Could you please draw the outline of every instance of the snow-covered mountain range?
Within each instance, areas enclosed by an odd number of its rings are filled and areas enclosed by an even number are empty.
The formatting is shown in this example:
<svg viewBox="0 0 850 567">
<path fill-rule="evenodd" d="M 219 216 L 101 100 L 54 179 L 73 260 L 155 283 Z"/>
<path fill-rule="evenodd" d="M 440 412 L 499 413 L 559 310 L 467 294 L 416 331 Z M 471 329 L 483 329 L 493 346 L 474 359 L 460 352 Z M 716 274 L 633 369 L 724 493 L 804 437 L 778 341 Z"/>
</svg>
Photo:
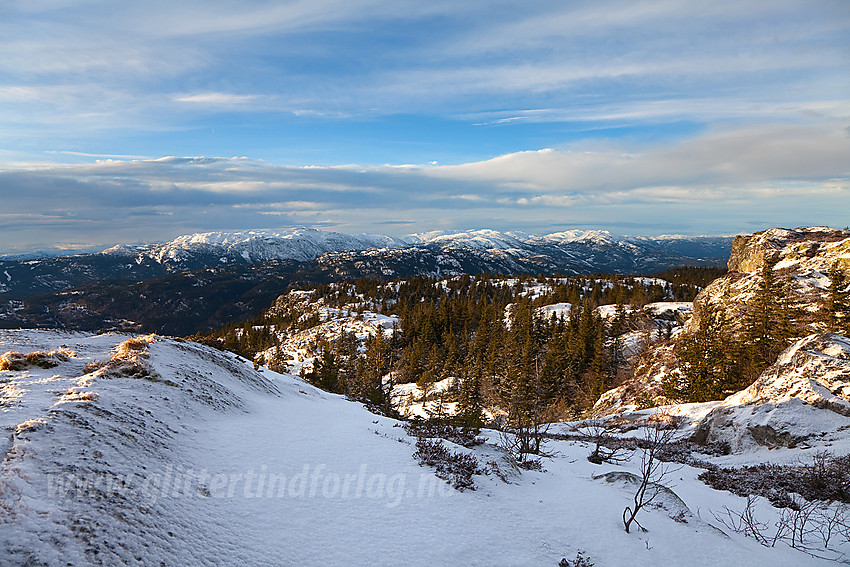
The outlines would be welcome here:
<svg viewBox="0 0 850 567">
<path fill-rule="evenodd" d="M 280 231 L 258 230 L 238 232 L 215 232 L 184 235 L 165 243 L 137 246 L 117 245 L 96 254 L 83 254 L 36 259 L 0 261 L 0 295 L 18 299 L 34 294 L 59 291 L 102 279 L 142 279 L 171 273 L 233 265 L 253 265 L 274 261 L 315 263 L 305 269 L 351 272 L 363 271 L 364 264 L 383 264 L 377 273 L 410 273 L 413 268 L 445 274 L 465 272 L 536 273 L 543 271 L 560 271 L 567 274 L 598 272 L 626 273 L 656 271 L 679 265 L 717 265 L 726 259 L 732 237 L 617 237 L 606 231 L 567 231 L 538 236 L 521 233 L 478 230 L 451 233 L 437 232 L 417 234 L 402 238 L 365 234 L 353 235 L 307 228 Z"/>
<path fill-rule="evenodd" d="M 298 228 L 280 231 L 260 230 L 229 232 L 214 232 L 183 235 L 165 243 L 136 247 L 120 245 L 107 249 L 102 253 L 131 257 L 139 265 L 152 261 L 166 266 L 172 271 L 198 268 L 219 263 L 243 263 L 252 264 L 275 260 L 295 260 L 301 262 L 313 260 L 326 253 L 377 248 L 398 248 L 407 246 L 406 241 L 383 235 L 359 234 L 355 235 L 305 228 Z"/>
<path fill-rule="evenodd" d="M 0 327 L 50 327 L 74 329 L 133 329 L 185 335 L 257 314 L 292 283 L 319 283 L 364 277 L 388 279 L 418 275 L 447 276 L 466 273 L 521 274 L 653 273 L 682 265 L 722 265 L 729 253 L 732 237 L 618 237 L 604 231 L 565 231 L 542 236 L 484 230 L 449 233 L 436 232 L 397 238 L 380 235 L 354 235 L 304 228 L 279 231 L 220 232 L 186 235 L 165 243 L 140 246 L 117 245 L 100 253 L 0 262 Z"/>
</svg>

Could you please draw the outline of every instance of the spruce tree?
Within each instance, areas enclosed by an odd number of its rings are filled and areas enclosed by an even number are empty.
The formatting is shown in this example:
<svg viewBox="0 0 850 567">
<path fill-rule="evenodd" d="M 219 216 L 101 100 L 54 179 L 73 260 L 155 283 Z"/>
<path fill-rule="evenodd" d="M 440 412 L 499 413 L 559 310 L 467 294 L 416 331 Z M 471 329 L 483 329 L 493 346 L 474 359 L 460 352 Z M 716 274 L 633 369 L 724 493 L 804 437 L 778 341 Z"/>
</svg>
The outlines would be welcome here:
<svg viewBox="0 0 850 567">
<path fill-rule="evenodd" d="M 744 341 L 756 375 L 773 363 L 779 353 L 785 348 L 787 340 L 792 334 L 792 316 L 789 301 L 788 280 L 776 276 L 775 267 L 779 259 L 777 254 L 766 255 L 759 285 L 745 317 L 741 337 Z"/>
<path fill-rule="evenodd" d="M 834 262 L 829 271 L 830 286 L 820 308 L 820 316 L 828 331 L 846 335 L 850 335 L 850 288 L 848 284 L 846 275 L 840 267 L 838 262 Z"/>
<path fill-rule="evenodd" d="M 682 380 L 675 383 L 675 374 L 665 384 L 665 393 L 668 397 L 684 399 L 689 402 L 702 402 L 720 399 L 742 387 L 743 366 L 737 354 L 723 310 L 715 310 L 705 305 L 699 305 L 697 309 L 701 325 L 696 332 L 682 336 L 675 348 L 675 355 L 678 361 Z"/>
</svg>

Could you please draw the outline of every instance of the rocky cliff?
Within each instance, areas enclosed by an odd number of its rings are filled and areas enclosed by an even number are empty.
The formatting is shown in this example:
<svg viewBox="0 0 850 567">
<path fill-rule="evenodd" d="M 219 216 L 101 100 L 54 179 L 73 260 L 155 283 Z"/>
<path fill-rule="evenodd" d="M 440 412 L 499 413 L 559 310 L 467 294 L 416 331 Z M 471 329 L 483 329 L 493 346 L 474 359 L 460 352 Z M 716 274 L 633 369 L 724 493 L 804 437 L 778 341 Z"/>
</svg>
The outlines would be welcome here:
<svg viewBox="0 0 850 567">
<path fill-rule="evenodd" d="M 801 337 L 824 330 L 816 317 L 818 306 L 830 286 L 829 271 L 835 264 L 850 277 L 850 231 L 825 227 L 803 227 L 795 229 L 775 228 L 735 238 L 728 263 L 729 272 L 711 283 L 695 298 L 692 318 L 686 323 L 682 334 L 672 340 L 657 344 L 634 361 L 634 377 L 619 387 L 603 394 L 593 410 L 601 414 L 617 413 L 629 408 L 650 406 L 670 402 L 663 395 L 662 381 L 679 371 L 674 351 L 677 341 L 700 330 L 704 323 L 699 316 L 705 306 L 712 311 L 721 311 L 733 328 L 741 322 L 743 313 L 749 308 L 762 281 L 765 262 L 768 257 L 775 256 L 778 260 L 774 269 L 777 276 L 787 282 L 787 307 L 792 313 L 793 336 Z"/>
</svg>

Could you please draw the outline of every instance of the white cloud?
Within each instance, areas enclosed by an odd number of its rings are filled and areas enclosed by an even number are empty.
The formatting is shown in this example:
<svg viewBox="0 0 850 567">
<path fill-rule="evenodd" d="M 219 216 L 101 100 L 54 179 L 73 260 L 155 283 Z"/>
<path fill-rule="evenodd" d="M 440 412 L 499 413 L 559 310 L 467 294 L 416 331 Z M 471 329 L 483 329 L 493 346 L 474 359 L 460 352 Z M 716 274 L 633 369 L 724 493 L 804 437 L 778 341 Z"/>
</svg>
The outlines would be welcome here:
<svg viewBox="0 0 850 567">
<path fill-rule="evenodd" d="M 403 233 L 440 228 L 487 227 L 536 231 L 592 225 L 605 228 L 628 227 L 633 232 L 727 233 L 780 224 L 845 224 L 850 202 L 850 139 L 844 130 L 781 124 L 712 131 L 681 143 L 655 147 L 625 146 L 587 152 L 550 149 L 520 152 L 456 166 L 335 166 L 289 167 L 241 158 L 162 158 L 154 160 L 105 160 L 88 164 L 29 164 L 0 168 L 0 185 L 7 189 L 0 225 L 0 251 L 16 248 L 15 243 L 34 230 L 58 241 L 96 241 L 108 233 L 112 241 L 154 240 L 194 230 L 266 227 L 272 217 L 280 224 L 334 225 L 341 230 Z"/>
<path fill-rule="evenodd" d="M 185 103 L 192 103 L 216 105 L 231 105 L 248 103 L 260 98 L 254 95 L 243 95 L 215 92 L 209 93 L 200 93 L 196 94 L 175 96 L 174 100 Z"/>
<path fill-rule="evenodd" d="M 551 149 L 513 153 L 482 162 L 422 169 L 422 174 L 447 179 L 461 179 L 521 187 L 544 192 L 581 192 L 631 189 L 650 186 L 697 186 L 736 183 L 748 184 L 776 179 L 823 179 L 850 174 L 850 136 L 841 129 L 779 124 L 755 126 L 741 129 L 716 131 L 675 145 L 637 150 L 625 147 L 618 151 L 558 151 Z"/>
</svg>

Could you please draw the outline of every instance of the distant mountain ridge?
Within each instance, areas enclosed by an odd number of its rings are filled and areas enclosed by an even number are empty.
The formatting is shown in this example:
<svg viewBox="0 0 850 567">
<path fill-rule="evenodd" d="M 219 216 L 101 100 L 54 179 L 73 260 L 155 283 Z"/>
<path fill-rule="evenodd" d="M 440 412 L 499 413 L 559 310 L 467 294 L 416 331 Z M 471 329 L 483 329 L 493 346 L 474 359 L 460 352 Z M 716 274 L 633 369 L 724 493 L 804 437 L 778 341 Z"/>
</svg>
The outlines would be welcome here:
<svg viewBox="0 0 850 567">
<path fill-rule="evenodd" d="M 720 266 L 728 256 L 733 237 L 617 237 L 606 231 L 564 231 L 542 236 L 482 229 L 451 233 L 439 232 L 416 234 L 402 238 L 369 234 L 350 234 L 306 228 L 297 228 L 281 231 L 261 230 L 188 234 L 162 244 L 117 245 L 98 253 L 19 260 L 0 260 L 0 297 L 15 299 L 66 290 L 100 280 L 142 280 L 180 272 L 232 265 L 250 266 L 272 261 L 316 262 L 314 266 L 304 266 L 305 273 L 329 271 L 338 275 L 410 275 L 414 273 L 441 274 L 467 272 L 521 273 L 560 272 L 567 274 L 596 272 L 645 273 L 687 264 Z M 371 272 L 365 264 L 375 267 Z"/>
<path fill-rule="evenodd" d="M 136 264 L 143 264 L 153 261 L 165 265 L 171 270 L 191 269 L 212 263 L 241 263 L 250 264 L 273 260 L 293 260 L 304 262 L 316 259 L 327 253 L 420 247 L 431 250 L 469 250 L 481 252 L 515 251 L 514 256 L 539 247 L 615 247 L 638 253 L 644 248 L 656 248 L 672 255 L 692 255 L 686 249 L 700 252 L 693 256 L 705 259 L 725 259 L 733 237 L 696 237 L 678 236 L 642 237 L 617 237 L 607 231 L 591 230 L 587 231 L 575 230 L 557 232 L 541 236 L 518 232 L 502 232 L 486 229 L 451 232 L 437 231 L 414 234 L 399 238 L 377 234 L 350 234 L 307 228 L 296 228 L 280 231 L 262 230 L 198 233 L 181 236 L 169 242 L 138 247 L 118 246 L 105 250 L 104 254 L 135 256 Z"/>
<path fill-rule="evenodd" d="M 387 279 L 420 275 L 437 276 L 486 273 L 511 275 L 615 273 L 626 274 L 649 274 L 684 265 L 721 266 L 728 257 L 733 237 L 617 237 L 606 231 L 564 231 L 541 236 L 484 229 L 451 233 L 433 232 L 398 238 L 383 235 L 349 234 L 305 228 L 280 231 L 261 230 L 189 234 L 165 243 L 115 246 L 98 253 L 21 260 L 0 260 L 0 327 L 48 327 L 87 330 L 118 328 L 184 335 L 255 315 L 293 284 L 326 282 L 363 277 Z"/>
</svg>

